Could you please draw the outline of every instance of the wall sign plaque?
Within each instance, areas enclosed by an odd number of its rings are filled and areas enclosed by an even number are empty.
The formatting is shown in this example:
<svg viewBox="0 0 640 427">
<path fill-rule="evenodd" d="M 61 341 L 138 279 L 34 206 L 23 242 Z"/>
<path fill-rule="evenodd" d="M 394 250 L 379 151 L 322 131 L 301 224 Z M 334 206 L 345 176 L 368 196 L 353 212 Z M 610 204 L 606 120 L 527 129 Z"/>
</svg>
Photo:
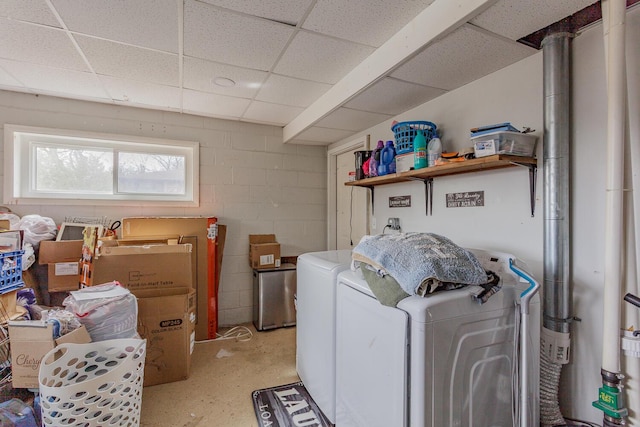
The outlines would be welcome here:
<svg viewBox="0 0 640 427">
<path fill-rule="evenodd" d="M 389 207 L 391 208 L 406 207 L 411 207 L 411 197 L 410 195 L 406 195 L 404 196 L 395 196 L 389 197 Z"/>
<path fill-rule="evenodd" d="M 471 192 L 449 193 L 446 194 L 446 204 L 447 208 L 468 207 L 475 207 L 484 206 L 484 191 L 469 191 Z"/>
</svg>

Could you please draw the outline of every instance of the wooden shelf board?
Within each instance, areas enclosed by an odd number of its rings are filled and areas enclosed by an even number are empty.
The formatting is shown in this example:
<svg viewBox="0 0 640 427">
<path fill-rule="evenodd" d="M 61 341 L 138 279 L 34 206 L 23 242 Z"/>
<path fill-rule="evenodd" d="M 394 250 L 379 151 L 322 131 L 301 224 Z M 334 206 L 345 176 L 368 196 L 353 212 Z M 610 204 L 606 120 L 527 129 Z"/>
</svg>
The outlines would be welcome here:
<svg viewBox="0 0 640 427">
<path fill-rule="evenodd" d="M 354 181 L 346 182 L 345 185 L 352 186 L 370 187 L 380 185 L 417 180 L 422 180 L 435 177 L 468 173 L 486 170 L 503 168 L 515 166 L 518 164 L 525 165 L 537 165 L 537 161 L 535 158 L 499 154 L 460 162 L 454 162 L 438 166 L 375 177 Z"/>
</svg>

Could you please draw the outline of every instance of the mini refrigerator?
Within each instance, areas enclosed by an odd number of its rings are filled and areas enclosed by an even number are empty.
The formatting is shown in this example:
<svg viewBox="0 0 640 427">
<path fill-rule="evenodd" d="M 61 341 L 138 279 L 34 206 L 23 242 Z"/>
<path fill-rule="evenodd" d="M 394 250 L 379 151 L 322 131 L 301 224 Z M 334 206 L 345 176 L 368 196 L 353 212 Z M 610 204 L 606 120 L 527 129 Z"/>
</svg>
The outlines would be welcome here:
<svg viewBox="0 0 640 427">
<path fill-rule="evenodd" d="M 253 320 L 254 325 L 258 331 L 272 329 L 281 327 L 292 326 L 296 324 L 295 297 L 297 285 L 296 272 L 296 265 L 286 263 L 277 268 L 253 270 L 253 287 L 254 297 Z"/>
</svg>

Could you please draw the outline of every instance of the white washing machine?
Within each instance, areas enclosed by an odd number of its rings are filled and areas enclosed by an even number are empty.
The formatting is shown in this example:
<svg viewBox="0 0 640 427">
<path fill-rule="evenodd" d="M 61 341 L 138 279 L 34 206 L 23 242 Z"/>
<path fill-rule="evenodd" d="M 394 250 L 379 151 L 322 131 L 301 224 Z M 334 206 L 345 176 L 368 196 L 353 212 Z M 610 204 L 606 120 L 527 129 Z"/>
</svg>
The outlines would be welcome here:
<svg viewBox="0 0 640 427">
<path fill-rule="evenodd" d="M 519 402 L 512 394 L 514 373 L 518 358 L 514 353 L 516 307 L 515 302 L 528 285 L 519 282 L 507 265 L 510 255 L 473 250 L 485 268 L 496 272 L 502 279 L 502 289 L 481 306 L 473 301 L 467 288 L 436 293 L 424 298 L 415 295 L 402 300 L 396 308 L 382 305 L 375 298 L 359 272 L 345 271 L 338 276 L 337 302 L 336 371 L 336 427 L 513 427 L 512 405 Z M 539 299 L 536 294 L 531 301 L 529 323 L 532 327 L 529 335 L 530 363 L 528 373 L 530 426 L 538 425 L 539 330 L 540 314 Z"/>
<path fill-rule="evenodd" d="M 336 362 L 335 358 L 336 314 L 335 316 L 337 279 L 339 273 L 350 268 L 351 260 L 351 250 L 338 250 L 303 254 L 298 257 L 297 266 L 296 325 L 296 368 L 300 378 L 315 402 L 331 422 L 335 424 L 335 404 L 336 390 L 335 380 Z"/>
</svg>

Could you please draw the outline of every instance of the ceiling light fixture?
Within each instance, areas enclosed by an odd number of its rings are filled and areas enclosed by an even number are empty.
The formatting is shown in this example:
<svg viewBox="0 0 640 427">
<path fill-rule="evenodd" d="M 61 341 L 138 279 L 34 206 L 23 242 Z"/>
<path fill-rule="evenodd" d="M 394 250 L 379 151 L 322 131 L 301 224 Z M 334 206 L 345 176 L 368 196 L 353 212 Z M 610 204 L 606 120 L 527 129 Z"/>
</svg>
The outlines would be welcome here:
<svg viewBox="0 0 640 427">
<path fill-rule="evenodd" d="M 232 87 L 236 85 L 235 81 L 229 78 L 223 77 L 217 77 L 213 79 L 213 83 L 218 86 L 225 87 Z"/>
</svg>

